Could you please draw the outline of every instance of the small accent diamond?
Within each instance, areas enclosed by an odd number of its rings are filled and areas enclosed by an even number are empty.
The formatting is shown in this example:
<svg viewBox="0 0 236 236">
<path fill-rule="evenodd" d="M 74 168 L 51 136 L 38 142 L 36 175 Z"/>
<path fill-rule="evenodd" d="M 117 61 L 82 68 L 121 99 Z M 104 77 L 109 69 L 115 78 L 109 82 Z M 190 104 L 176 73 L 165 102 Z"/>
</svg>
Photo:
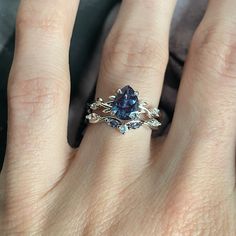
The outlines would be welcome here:
<svg viewBox="0 0 236 236">
<path fill-rule="evenodd" d="M 121 125 L 119 128 L 120 132 L 123 134 L 125 134 L 128 130 L 128 126 L 126 125 Z"/>
<path fill-rule="evenodd" d="M 154 119 L 150 119 L 150 120 L 146 122 L 146 123 L 154 128 L 158 128 L 161 124 L 158 120 Z"/>
<path fill-rule="evenodd" d="M 90 107 L 92 110 L 96 110 L 97 108 L 97 107 L 96 103 L 92 103 L 90 106 Z"/>
<path fill-rule="evenodd" d="M 159 112 L 161 111 L 157 108 L 154 108 L 151 112 L 152 115 L 156 117 L 159 117 Z"/>
<path fill-rule="evenodd" d="M 86 117 L 86 120 L 87 118 L 90 122 L 91 123 L 97 123 L 100 117 L 98 117 L 100 116 L 95 113 L 90 113 L 92 114 L 88 114 Z"/>
</svg>

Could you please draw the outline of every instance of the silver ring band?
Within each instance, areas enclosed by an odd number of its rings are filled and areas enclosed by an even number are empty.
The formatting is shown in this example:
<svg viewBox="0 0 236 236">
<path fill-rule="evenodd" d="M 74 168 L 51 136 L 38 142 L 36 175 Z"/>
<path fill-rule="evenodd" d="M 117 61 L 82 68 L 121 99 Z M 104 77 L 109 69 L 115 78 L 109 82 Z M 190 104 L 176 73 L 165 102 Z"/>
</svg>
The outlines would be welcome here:
<svg viewBox="0 0 236 236">
<path fill-rule="evenodd" d="M 155 108 L 149 108 L 147 103 L 139 100 L 138 98 L 139 94 L 138 92 L 133 90 L 130 86 L 126 86 L 123 88 L 117 90 L 116 95 L 110 96 L 108 101 L 105 101 L 101 98 L 97 98 L 96 101 L 89 105 L 89 109 L 88 114 L 86 118 L 89 122 L 93 124 L 102 122 L 108 124 L 110 127 L 118 129 L 124 135 L 128 130 L 135 129 L 139 128 L 144 125 L 154 130 L 158 129 L 161 124 L 158 118 L 160 117 L 160 113 L 159 109 Z"/>
</svg>

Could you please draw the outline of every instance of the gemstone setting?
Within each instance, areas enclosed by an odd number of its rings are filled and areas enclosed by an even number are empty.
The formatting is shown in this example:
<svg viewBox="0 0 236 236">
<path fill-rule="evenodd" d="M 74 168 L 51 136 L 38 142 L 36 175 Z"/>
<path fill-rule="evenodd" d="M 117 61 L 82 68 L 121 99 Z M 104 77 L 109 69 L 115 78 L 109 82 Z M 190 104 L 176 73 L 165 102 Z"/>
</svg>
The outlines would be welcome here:
<svg viewBox="0 0 236 236">
<path fill-rule="evenodd" d="M 113 128 L 117 128 L 122 124 L 121 121 L 118 120 L 113 118 L 108 118 L 105 120 L 107 124 Z"/>
<path fill-rule="evenodd" d="M 131 129 L 137 129 L 142 126 L 143 123 L 142 122 L 137 120 L 138 121 L 132 121 L 128 123 L 128 128 Z"/>
<path fill-rule="evenodd" d="M 138 97 L 133 88 L 128 85 L 120 89 L 115 98 L 112 104 L 111 112 L 118 118 L 122 120 L 129 120 L 131 119 L 130 114 L 138 111 L 139 109 L 139 102 Z"/>
<path fill-rule="evenodd" d="M 154 119 L 151 119 L 145 123 L 148 125 L 150 126 L 148 127 L 151 127 L 153 129 L 157 129 L 161 124 L 159 121 L 153 118 Z"/>
<path fill-rule="evenodd" d="M 160 112 L 158 108 L 150 108 L 147 102 L 139 99 L 139 92 L 134 90 L 131 86 L 128 85 L 120 89 L 117 89 L 116 94 L 109 96 L 109 100 L 105 100 L 102 98 L 98 97 L 93 103 L 89 104 L 88 115 L 86 115 L 86 119 L 91 123 L 98 123 L 105 122 L 107 125 L 120 131 L 121 134 L 124 134 L 130 130 L 134 130 L 139 128 L 142 126 L 147 126 L 153 130 L 157 130 L 161 123 L 158 118 L 161 116 Z"/>
</svg>

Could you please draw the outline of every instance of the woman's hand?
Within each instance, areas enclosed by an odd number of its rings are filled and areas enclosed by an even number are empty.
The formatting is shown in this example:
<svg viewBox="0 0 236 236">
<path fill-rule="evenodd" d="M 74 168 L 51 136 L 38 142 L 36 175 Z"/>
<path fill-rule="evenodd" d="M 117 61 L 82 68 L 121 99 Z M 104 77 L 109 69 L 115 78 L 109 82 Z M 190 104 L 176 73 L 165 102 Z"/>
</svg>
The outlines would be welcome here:
<svg viewBox="0 0 236 236">
<path fill-rule="evenodd" d="M 70 41 L 78 0 L 22 0 L 17 20 L 17 27 L 15 56 L 9 80 L 9 119 L 7 151 L 1 180 L 4 191 L 1 219 L 1 235 L 120 235 L 137 236 L 198 235 L 227 236 L 236 234 L 235 217 L 236 210 L 235 201 L 236 85 L 236 6 L 235 0 L 211 0 L 205 16 L 194 37 L 183 76 L 172 126 L 166 136 L 151 140 L 151 131 L 143 127 L 123 135 L 104 124 L 91 125 L 87 129 L 83 140 L 78 150 L 72 150 L 67 143 L 67 127 L 70 86 L 68 56 Z M 175 0 L 123 0 L 119 15 L 105 45 L 96 95 L 105 98 L 114 93 L 115 90 L 128 84 L 137 89 L 145 100 L 154 107 L 158 105 L 168 58 L 168 38 L 171 19 L 175 5 Z"/>
</svg>

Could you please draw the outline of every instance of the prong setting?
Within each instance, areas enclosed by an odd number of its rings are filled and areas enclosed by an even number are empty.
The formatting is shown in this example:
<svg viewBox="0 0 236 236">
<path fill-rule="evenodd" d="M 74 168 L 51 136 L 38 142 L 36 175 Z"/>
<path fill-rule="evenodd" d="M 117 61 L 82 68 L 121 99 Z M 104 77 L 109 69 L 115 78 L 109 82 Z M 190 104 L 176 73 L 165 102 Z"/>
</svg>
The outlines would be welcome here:
<svg viewBox="0 0 236 236">
<path fill-rule="evenodd" d="M 113 110 L 110 111 L 111 115 L 115 116 L 116 112 L 115 114 L 115 111 L 111 111 Z"/>
<path fill-rule="evenodd" d="M 117 97 L 113 95 L 108 97 L 110 98 L 109 99 L 113 101 L 113 100 Z"/>
<path fill-rule="evenodd" d="M 122 90 L 120 89 L 118 89 L 116 93 L 118 94 L 122 94 Z"/>
</svg>

